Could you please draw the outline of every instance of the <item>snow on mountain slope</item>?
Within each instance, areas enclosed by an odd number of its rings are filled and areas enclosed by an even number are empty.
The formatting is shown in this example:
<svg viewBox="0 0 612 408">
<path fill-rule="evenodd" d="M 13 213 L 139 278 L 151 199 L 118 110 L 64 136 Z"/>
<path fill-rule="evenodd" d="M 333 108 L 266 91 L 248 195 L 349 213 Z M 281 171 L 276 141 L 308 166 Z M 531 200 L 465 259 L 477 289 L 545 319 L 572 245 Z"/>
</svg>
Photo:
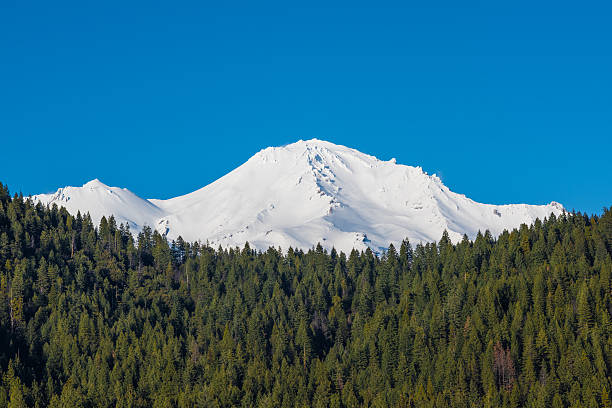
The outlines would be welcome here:
<svg viewBox="0 0 612 408">
<path fill-rule="evenodd" d="M 223 177 L 195 192 L 167 200 L 142 200 L 128 191 L 104 186 L 100 191 L 112 191 L 116 194 L 111 201 L 106 193 L 92 195 L 87 184 L 81 188 L 68 187 L 55 194 L 69 197 L 68 201 L 54 200 L 72 211 L 89 211 L 93 214 L 113 213 L 117 219 L 130 221 L 131 229 L 137 229 L 148 223 L 170 239 L 180 236 L 189 241 L 202 240 L 216 246 L 241 246 L 247 241 L 254 247 L 264 250 L 271 246 L 309 248 L 319 242 L 325 247 L 347 251 L 369 247 L 379 253 L 391 243 L 397 244 L 407 237 L 413 242 L 436 241 L 446 229 L 455 243 L 465 234 L 472 238 L 480 231 L 489 230 L 497 236 L 500 232 L 564 211 L 558 202 L 543 206 L 523 205 L 490 205 L 477 203 L 462 195 L 451 192 L 438 177 L 427 175 L 421 168 L 395 164 L 395 160 L 383 161 L 349 148 L 314 139 L 284 146 L 267 148 L 254 155 L 245 163 Z M 52 202 L 45 196 L 35 196 L 43 202 Z"/>
<path fill-rule="evenodd" d="M 80 210 L 82 214 L 89 213 L 96 227 L 103 216 L 114 215 L 118 225 L 127 224 L 133 232 L 139 231 L 146 225 L 152 225 L 154 221 L 164 215 L 163 211 L 147 200 L 140 198 L 129 190 L 116 187 L 109 187 L 96 178 L 80 187 L 65 187 L 52 194 L 43 194 L 31 196 L 35 202 L 39 201 L 46 205 L 56 204 L 65 207 L 70 213 L 75 214 Z"/>
</svg>

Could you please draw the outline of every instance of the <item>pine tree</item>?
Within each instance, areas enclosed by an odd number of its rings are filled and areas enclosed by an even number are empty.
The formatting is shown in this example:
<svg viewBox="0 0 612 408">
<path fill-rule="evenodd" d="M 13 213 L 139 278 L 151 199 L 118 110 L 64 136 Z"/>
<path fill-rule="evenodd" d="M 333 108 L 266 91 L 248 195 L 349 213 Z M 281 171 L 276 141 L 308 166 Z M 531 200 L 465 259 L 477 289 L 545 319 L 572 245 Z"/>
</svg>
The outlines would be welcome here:
<svg viewBox="0 0 612 408">
<path fill-rule="evenodd" d="M 581 333 L 586 336 L 593 322 L 593 317 L 589 297 L 589 290 L 586 282 L 583 282 L 579 290 L 577 297 L 577 305 L 578 323 Z"/>
</svg>

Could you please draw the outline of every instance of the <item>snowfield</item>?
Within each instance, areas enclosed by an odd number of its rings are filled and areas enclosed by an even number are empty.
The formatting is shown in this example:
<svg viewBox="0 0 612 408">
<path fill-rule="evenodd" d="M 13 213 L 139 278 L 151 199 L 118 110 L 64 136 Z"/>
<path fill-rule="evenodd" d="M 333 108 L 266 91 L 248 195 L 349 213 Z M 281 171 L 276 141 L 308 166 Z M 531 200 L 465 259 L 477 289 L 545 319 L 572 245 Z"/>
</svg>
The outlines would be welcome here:
<svg viewBox="0 0 612 408">
<path fill-rule="evenodd" d="M 248 241 L 251 246 L 261 250 L 273 247 L 308 249 L 319 243 L 325 248 L 348 252 L 352 249 L 363 250 L 368 247 L 379 254 L 392 243 L 398 245 L 406 237 L 413 243 L 438 241 L 446 229 L 452 241 L 457 242 L 464 234 L 473 239 L 479 231 L 489 230 L 495 237 L 505 229 L 511 229 L 564 211 L 563 206 L 555 202 L 542 206 L 525 204 L 493 205 L 477 203 L 463 195 L 452 192 L 434 175 L 427 175 L 421 168 L 397 164 L 395 159 L 384 161 L 350 148 L 315 139 L 278 147 L 270 147 L 259 152 L 242 165 L 214 182 L 192 193 L 167 200 L 143 199 L 126 189 L 108 186 L 96 179 L 80 187 L 63 187 L 53 194 L 42 194 L 31 197 L 36 201 L 63 206 L 72 214 L 89 212 L 96 225 L 104 215 L 114 215 L 118 224 L 127 223 L 133 232 L 138 232 L 147 224 L 172 240 L 179 236 L 188 241 L 202 240 L 215 247 L 242 246 Z"/>
</svg>

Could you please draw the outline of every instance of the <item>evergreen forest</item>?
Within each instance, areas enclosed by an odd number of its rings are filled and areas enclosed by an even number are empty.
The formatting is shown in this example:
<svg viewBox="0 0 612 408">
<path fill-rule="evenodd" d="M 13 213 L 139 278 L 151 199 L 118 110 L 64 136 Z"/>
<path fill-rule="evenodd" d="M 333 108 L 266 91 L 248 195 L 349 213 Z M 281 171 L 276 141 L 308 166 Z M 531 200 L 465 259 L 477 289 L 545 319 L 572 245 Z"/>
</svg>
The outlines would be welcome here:
<svg viewBox="0 0 612 408">
<path fill-rule="evenodd" d="M 487 231 L 453 245 L 445 233 L 437 243 L 411 245 L 408 240 L 377 255 L 369 250 L 347 254 L 323 250 L 320 244 L 307 251 L 272 247 L 263 253 L 249 248 L 216 248 L 179 239 L 173 242 L 147 227 L 135 237 L 126 225 L 117 225 L 112 216 L 95 225 L 87 214 L 70 215 L 65 209 L 38 205 L 0 184 L 0 407 L 574 407 L 611 407 L 612 333 L 612 211 L 605 209 L 599 216 L 572 212 L 538 221 L 494 237 Z"/>
</svg>

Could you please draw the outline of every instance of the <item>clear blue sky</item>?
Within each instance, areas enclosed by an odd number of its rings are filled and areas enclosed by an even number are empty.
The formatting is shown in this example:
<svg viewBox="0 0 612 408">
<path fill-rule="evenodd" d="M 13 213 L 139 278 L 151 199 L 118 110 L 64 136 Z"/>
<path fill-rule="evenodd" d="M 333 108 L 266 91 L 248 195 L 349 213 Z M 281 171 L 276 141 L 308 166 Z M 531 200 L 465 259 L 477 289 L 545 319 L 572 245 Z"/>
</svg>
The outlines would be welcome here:
<svg viewBox="0 0 612 408">
<path fill-rule="evenodd" d="M 400 164 L 420 165 L 430 173 L 437 173 L 452 190 L 486 203 L 524 202 L 538 204 L 555 200 L 572 209 L 595 213 L 612 204 L 612 7 L 609 2 L 501 2 L 497 1 L 347 2 L 318 1 L 240 2 L 66 2 L 3 0 L 0 4 L 0 181 L 25 194 L 53 191 L 64 185 L 80 185 L 96 176 L 107 184 L 125 187 L 147 198 L 167 198 L 196 190 L 233 169 L 262 148 L 315 137 L 353 147 L 386 160 L 395 156 Z"/>
</svg>

